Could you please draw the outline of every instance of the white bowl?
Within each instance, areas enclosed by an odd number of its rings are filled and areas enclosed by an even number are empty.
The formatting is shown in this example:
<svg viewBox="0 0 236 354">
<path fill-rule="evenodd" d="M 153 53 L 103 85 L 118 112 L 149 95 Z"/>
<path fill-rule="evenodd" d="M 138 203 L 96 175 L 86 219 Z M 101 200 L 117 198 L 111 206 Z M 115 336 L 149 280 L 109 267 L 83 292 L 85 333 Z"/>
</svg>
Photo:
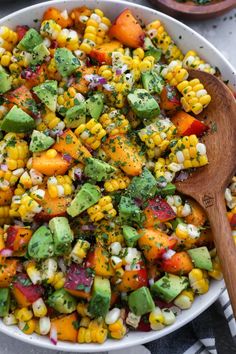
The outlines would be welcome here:
<svg viewBox="0 0 236 354">
<path fill-rule="evenodd" d="M 146 24 L 156 19 L 160 19 L 176 42 L 181 48 L 185 52 L 191 49 L 195 50 L 207 61 L 220 69 L 224 80 L 228 80 L 232 87 L 236 88 L 236 72 L 226 59 L 221 54 L 217 49 L 201 36 L 191 29 L 178 21 L 164 14 L 146 7 L 123 1 L 111 0 L 66 0 L 56 0 L 48 2 L 41 3 L 18 11 L 0 20 L 0 25 L 5 25 L 14 28 L 19 24 L 25 24 L 35 27 L 36 25 L 35 19 L 41 19 L 43 12 L 50 6 L 55 6 L 62 10 L 66 8 L 70 10 L 75 7 L 86 5 L 92 8 L 96 7 L 101 8 L 110 19 L 114 19 L 124 8 L 130 8 L 134 14 Z M 75 344 L 67 342 L 58 342 L 57 346 L 52 345 L 48 338 L 36 335 L 36 334 L 28 336 L 21 332 L 16 326 L 7 327 L 0 321 L 0 331 L 19 340 L 41 347 L 58 350 L 72 352 L 99 352 L 125 348 L 144 343 L 149 342 L 162 337 L 176 330 L 192 320 L 212 304 L 219 296 L 224 287 L 224 281 L 212 281 L 208 293 L 204 295 L 196 297 L 193 305 L 191 309 L 183 311 L 177 318 L 176 322 L 172 325 L 160 331 L 144 332 L 131 332 L 122 340 L 118 341 L 112 340 L 107 340 L 103 345 L 89 344 Z"/>
</svg>

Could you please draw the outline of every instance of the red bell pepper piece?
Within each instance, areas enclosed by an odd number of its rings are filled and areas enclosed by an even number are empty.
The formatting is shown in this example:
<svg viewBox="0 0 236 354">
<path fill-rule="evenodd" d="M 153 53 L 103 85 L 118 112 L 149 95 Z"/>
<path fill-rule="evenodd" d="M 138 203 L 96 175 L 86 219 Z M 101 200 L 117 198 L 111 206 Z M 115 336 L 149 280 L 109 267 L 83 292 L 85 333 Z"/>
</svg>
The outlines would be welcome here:
<svg viewBox="0 0 236 354">
<path fill-rule="evenodd" d="M 161 109 L 170 110 L 174 110 L 179 107 L 181 107 L 180 96 L 179 92 L 177 90 L 174 86 L 166 85 L 163 89 L 161 93 L 160 99 L 160 105 Z"/>
<path fill-rule="evenodd" d="M 164 259 L 161 264 L 161 269 L 166 272 L 174 274 L 188 274 L 193 268 L 193 264 L 187 252 L 183 251 L 184 252 L 179 252 L 175 253 L 172 257 L 168 259 Z"/>
<path fill-rule="evenodd" d="M 171 207 L 165 200 L 160 197 L 157 197 L 153 199 L 148 201 L 148 205 L 144 210 L 144 214 L 146 217 L 146 219 L 143 226 L 148 228 L 158 224 L 161 222 L 165 222 L 173 219 L 177 216 Z"/>
<path fill-rule="evenodd" d="M 193 117 L 187 113 L 183 111 L 179 111 L 171 118 L 172 122 L 177 128 L 177 132 L 179 136 L 189 136 L 193 134 L 200 136 L 209 129 L 209 127 L 197 119 Z"/>
</svg>

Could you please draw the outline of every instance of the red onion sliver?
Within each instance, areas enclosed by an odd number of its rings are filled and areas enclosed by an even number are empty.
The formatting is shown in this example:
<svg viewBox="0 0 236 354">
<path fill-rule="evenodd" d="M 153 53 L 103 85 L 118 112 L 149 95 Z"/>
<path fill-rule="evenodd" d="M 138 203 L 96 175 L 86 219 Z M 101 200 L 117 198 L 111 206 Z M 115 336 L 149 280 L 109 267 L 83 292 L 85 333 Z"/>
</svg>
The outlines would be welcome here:
<svg viewBox="0 0 236 354">
<path fill-rule="evenodd" d="M 65 160 L 70 163 L 72 161 L 72 157 L 68 154 L 63 154 L 62 156 L 64 160 Z"/>
<path fill-rule="evenodd" d="M 53 326 L 52 325 L 50 332 L 50 341 L 55 345 L 57 345 L 58 340 L 57 335 L 57 331 L 55 327 Z"/>
<path fill-rule="evenodd" d="M 1 164 L 1 170 L 5 172 L 8 170 L 8 166 L 5 164 Z"/>
<path fill-rule="evenodd" d="M 162 256 L 163 259 L 166 260 L 167 260 L 173 257 L 176 252 L 173 250 L 169 249 L 169 250 L 165 252 Z"/>
<path fill-rule="evenodd" d="M 82 231 L 94 231 L 95 230 L 95 226 L 90 224 L 86 225 L 82 225 L 81 228 Z"/>
<path fill-rule="evenodd" d="M 63 273 L 66 273 L 66 266 L 64 261 L 63 258 L 60 258 L 58 261 L 59 268 L 60 268 Z"/>
<path fill-rule="evenodd" d="M 4 257 L 11 257 L 13 254 L 13 250 L 5 248 L 0 251 L 0 255 Z"/>
</svg>

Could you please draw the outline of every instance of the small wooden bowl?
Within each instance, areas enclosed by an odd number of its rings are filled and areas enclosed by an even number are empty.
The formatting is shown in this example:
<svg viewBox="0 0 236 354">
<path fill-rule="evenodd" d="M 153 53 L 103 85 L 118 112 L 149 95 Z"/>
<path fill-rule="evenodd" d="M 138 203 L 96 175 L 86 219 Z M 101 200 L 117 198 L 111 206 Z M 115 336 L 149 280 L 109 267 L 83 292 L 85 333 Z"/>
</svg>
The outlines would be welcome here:
<svg viewBox="0 0 236 354">
<path fill-rule="evenodd" d="M 230 10 L 236 7 L 236 0 L 212 0 L 209 4 L 203 5 L 197 5 L 192 1 L 188 1 L 184 3 L 181 3 L 175 0 L 149 0 L 155 7 L 155 8 L 159 9 L 175 18 L 182 18 L 196 20 L 203 19 L 207 19 L 221 15 Z"/>
</svg>

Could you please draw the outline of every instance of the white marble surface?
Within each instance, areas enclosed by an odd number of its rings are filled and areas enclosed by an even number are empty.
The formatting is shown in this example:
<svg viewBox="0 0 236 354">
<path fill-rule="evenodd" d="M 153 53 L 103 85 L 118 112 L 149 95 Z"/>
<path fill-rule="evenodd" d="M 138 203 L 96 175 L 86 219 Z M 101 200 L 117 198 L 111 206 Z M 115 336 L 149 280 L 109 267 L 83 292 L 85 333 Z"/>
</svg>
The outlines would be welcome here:
<svg viewBox="0 0 236 354">
<path fill-rule="evenodd" d="M 213 19 L 200 22 L 184 21 L 184 22 L 201 34 L 217 47 L 221 52 L 230 62 L 236 69 L 236 8 L 228 13 L 220 17 Z M 0 333 L 0 354 L 54 354 L 52 353 L 62 354 L 62 352 L 42 349 L 34 347 L 30 345 L 19 342 Z M 43 1 L 25 0 L 17 0 L 13 2 L 3 1 L 0 0 L 0 17 L 12 12 L 17 9 L 37 3 L 41 2 Z M 147 0 L 133 0 L 132 2 L 139 3 L 151 7 Z"/>
</svg>

